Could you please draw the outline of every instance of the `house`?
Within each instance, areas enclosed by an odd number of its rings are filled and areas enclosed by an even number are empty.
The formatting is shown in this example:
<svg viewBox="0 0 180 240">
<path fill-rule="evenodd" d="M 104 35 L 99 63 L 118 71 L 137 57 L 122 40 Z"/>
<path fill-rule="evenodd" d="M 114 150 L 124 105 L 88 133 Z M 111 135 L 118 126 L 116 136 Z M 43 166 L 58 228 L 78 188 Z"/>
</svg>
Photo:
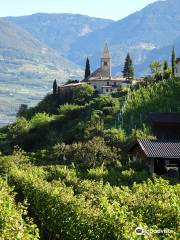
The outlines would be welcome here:
<svg viewBox="0 0 180 240">
<path fill-rule="evenodd" d="M 67 97 L 73 97 L 74 93 L 74 90 L 78 88 L 78 87 L 83 85 L 87 83 L 81 82 L 78 83 L 62 84 L 57 87 L 57 92 L 60 96 Z"/>
<path fill-rule="evenodd" d="M 99 68 L 92 73 L 89 77 L 83 80 L 85 82 L 92 85 L 97 92 L 100 93 L 106 94 L 110 93 L 115 92 L 119 89 L 117 88 L 125 88 L 129 87 L 132 83 L 132 80 L 129 80 L 121 76 L 112 76 L 111 71 L 111 58 L 107 44 L 106 44 L 101 58 L 100 61 L 100 68 Z"/>
<path fill-rule="evenodd" d="M 156 140 L 152 140 L 148 139 L 138 140 L 129 147 L 128 153 L 134 158 L 132 159 L 142 165 L 147 167 L 150 174 L 155 173 L 161 175 L 165 175 L 179 177 L 180 161 L 180 113 L 151 113 L 148 118 L 149 124 L 150 122 L 152 132 L 156 138 Z"/>
</svg>

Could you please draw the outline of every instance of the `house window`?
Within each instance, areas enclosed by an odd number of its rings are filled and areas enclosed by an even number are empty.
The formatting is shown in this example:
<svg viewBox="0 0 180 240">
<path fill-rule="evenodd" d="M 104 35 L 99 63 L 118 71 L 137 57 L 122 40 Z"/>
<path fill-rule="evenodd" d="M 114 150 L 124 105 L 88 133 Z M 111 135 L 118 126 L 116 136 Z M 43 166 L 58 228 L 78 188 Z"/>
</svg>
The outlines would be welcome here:
<svg viewBox="0 0 180 240">
<path fill-rule="evenodd" d="M 109 92 L 108 88 L 107 90 L 106 88 L 106 92 Z"/>
<path fill-rule="evenodd" d="M 109 86 L 109 82 L 107 82 L 107 86 Z"/>
<path fill-rule="evenodd" d="M 98 86 L 94 85 L 94 89 L 97 89 L 97 87 Z"/>
<path fill-rule="evenodd" d="M 114 82 L 114 86 L 116 86 L 116 82 Z"/>
<path fill-rule="evenodd" d="M 104 66 L 107 66 L 108 65 L 107 61 L 104 61 Z"/>
</svg>

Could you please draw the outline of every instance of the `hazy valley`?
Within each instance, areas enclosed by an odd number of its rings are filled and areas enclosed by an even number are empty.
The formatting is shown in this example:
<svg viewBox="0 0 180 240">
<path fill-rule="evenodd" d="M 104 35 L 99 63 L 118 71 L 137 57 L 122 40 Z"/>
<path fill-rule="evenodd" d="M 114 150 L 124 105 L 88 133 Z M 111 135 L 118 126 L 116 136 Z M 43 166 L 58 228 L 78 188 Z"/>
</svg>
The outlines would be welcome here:
<svg viewBox="0 0 180 240">
<path fill-rule="evenodd" d="M 149 74 L 149 65 L 153 59 L 162 60 L 166 59 L 170 61 L 171 46 L 175 46 L 177 55 L 180 55 L 180 20 L 179 16 L 180 4 L 179 0 L 169 0 L 154 3 L 149 5 L 140 11 L 133 14 L 121 20 L 117 21 L 96 18 L 75 14 L 51 14 L 39 13 L 28 16 L 12 17 L 7 17 L 0 20 L 0 95 L 1 101 L 0 106 L 2 123 L 8 115 L 13 116 L 17 109 L 20 103 L 32 104 L 38 100 L 48 92 L 51 91 L 53 79 L 57 79 L 58 83 L 71 79 L 81 79 L 84 74 L 84 68 L 86 57 L 90 58 L 91 71 L 99 66 L 99 59 L 105 42 L 108 43 L 112 56 L 113 74 L 122 74 L 122 70 L 126 54 L 129 51 L 132 57 L 135 68 L 135 72 L 136 76 L 141 76 Z"/>
</svg>

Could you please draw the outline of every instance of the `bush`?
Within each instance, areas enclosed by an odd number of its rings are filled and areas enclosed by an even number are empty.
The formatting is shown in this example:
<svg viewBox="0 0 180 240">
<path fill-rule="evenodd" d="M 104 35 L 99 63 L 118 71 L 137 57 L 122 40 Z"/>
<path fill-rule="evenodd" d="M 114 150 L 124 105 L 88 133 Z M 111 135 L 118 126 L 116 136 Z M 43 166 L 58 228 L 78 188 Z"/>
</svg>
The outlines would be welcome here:
<svg viewBox="0 0 180 240">
<path fill-rule="evenodd" d="M 55 117 L 48 115 L 50 114 L 44 113 L 37 113 L 37 115 L 36 113 L 34 117 L 33 115 L 33 117 L 30 121 L 29 123 L 31 128 L 35 128 L 41 126 L 50 122 L 55 119 L 53 118 Z"/>
<path fill-rule="evenodd" d="M 125 131 L 123 129 L 119 129 L 111 128 L 113 129 L 104 130 L 104 137 L 105 141 L 107 144 L 108 145 L 113 146 L 119 148 L 119 147 L 123 147 L 125 144 L 127 140 L 127 137 Z"/>
<path fill-rule="evenodd" d="M 32 220 L 28 219 L 26 215 L 26 209 L 22 204 L 18 204 L 18 206 L 16 206 L 14 198 L 15 196 L 11 189 L 8 186 L 0 176 L 0 192 L 1 190 L 0 199 L 0 238 L 3 240 L 34 240 L 38 240 L 39 238 L 39 232 L 36 225 L 33 224 Z"/>
<path fill-rule="evenodd" d="M 75 98 L 74 96 L 74 101 L 75 103 L 84 104 L 88 102 L 94 95 L 94 89 L 91 85 L 85 84 L 84 85 L 80 85 L 79 87 L 75 89 L 74 94 Z"/>
<path fill-rule="evenodd" d="M 28 132 L 29 128 L 29 124 L 27 120 L 23 117 L 19 118 L 17 118 L 16 123 L 12 124 L 11 123 L 8 127 L 8 134 L 11 139 L 13 139 L 17 138 L 17 137 L 22 135 Z"/>
<path fill-rule="evenodd" d="M 104 140 L 101 138 L 97 137 L 84 143 L 75 143 L 71 145 L 59 144 L 54 147 L 54 151 L 52 157 L 59 160 L 59 162 L 69 164 L 73 162 L 78 166 L 82 168 L 90 168 L 98 166 L 101 166 L 104 162 L 104 165 L 113 165 L 116 161 L 120 159 L 115 148 L 111 149 L 110 147 L 106 146 Z"/>
</svg>

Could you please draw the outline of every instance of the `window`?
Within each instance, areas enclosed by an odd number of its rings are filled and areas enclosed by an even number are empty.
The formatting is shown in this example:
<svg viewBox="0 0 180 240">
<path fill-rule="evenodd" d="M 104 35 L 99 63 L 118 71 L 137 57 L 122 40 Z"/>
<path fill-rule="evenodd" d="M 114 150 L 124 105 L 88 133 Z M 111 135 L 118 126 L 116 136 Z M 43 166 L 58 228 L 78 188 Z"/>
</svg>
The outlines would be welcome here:
<svg viewBox="0 0 180 240">
<path fill-rule="evenodd" d="M 107 90 L 106 88 L 106 92 L 109 92 L 108 88 Z"/>
<path fill-rule="evenodd" d="M 97 87 L 98 86 L 94 85 L 94 89 L 97 89 Z"/>
<path fill-rule="evenodd" d="M 107 61 L 104 61 L 104 66 L 107 66 L 108 65 Z"/>
<path fill-rule="evenodd" d="M 107 86 L 109 86 L 109 82 L 107 82 Z"/>
<path fill-rule="evenodd" d="M 114 86 L 116 86 L 116 82 L 114 82 Z"/>
</svg>

